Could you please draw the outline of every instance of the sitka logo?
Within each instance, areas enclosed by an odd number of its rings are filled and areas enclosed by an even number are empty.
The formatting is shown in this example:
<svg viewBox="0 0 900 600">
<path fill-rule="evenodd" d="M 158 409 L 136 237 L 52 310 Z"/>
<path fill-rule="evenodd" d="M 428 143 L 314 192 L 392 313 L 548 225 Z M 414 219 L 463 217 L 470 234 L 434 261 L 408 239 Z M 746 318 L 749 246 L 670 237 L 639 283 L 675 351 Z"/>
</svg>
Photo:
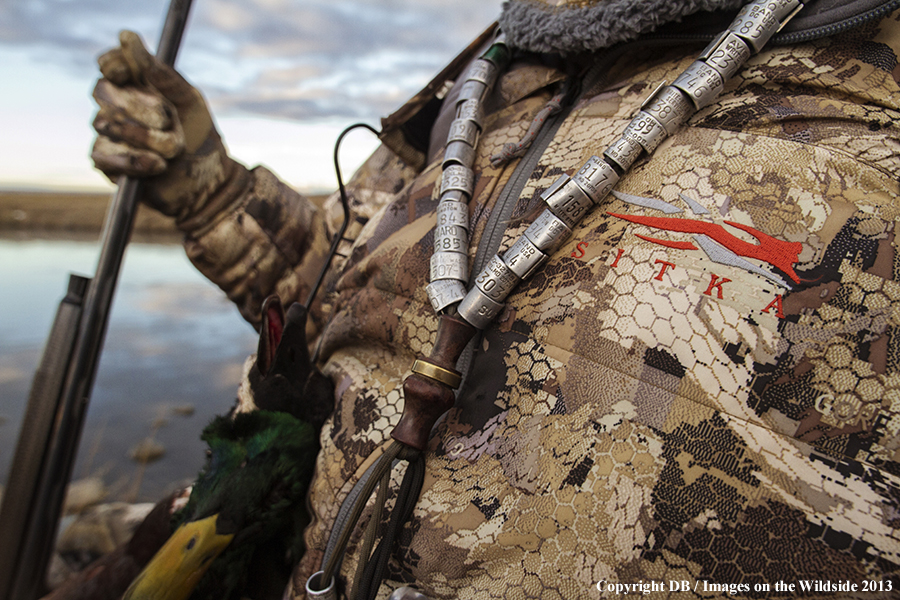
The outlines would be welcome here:
<svg viewBox="0 0 900 600">
<path fill-rule="evenodd" d="M 608 212 L 611 216 L 655 229 L 676 233 L 693 234 L 693 241 L 680 241 L 635 234 L 638 238 L 673 249 L 690 250 L 702 249 L 711 261 L 740 269 L 762 276 L 787 289 L 791 286 L 779 274 L 763 268 L 746 259 L 753 259 L 766 263 L 782 272 L 796 284 L 801 282 L 793 267 L 799 262 L 799 254 L 802 250 L 802 244 L 780 240 L 751 227 L 731 221 L 723 221 L 726 225 L 748 233 L 760 243 L 753 244 L 732 234 L 722 225 L 706 220 L 672 217 L 628 215 Z M 670 214 L 684 213 L 683 209 L 662 200 L 640 197 L 613 191 L 615 197 L 626 203 Z M 696 216 L 709 215 L 710 211 L 683 193 L 680 197 Z"/>
</svg>

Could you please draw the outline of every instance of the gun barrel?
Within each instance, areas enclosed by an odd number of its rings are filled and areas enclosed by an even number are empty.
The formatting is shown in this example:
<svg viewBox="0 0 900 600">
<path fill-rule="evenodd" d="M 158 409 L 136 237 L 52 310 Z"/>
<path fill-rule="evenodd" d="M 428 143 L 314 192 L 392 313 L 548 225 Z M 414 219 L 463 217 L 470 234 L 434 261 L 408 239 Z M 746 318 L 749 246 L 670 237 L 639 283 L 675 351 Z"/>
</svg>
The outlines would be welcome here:
<svg viewBox="0 0 900 600">
<path fill-rule="evenodd" d="M 44 592 L 44 582 L 62 506 L 66 484 L 70 478 L 105 335 L 122 260 L 131 235 L 138 202 L 140 181 L 122 176 L 118 183 L 118 189 L 108 210 L 101 237 L 102 244 L 95 276 L 87 285 L 87 293 L 75 328 L 70 317 L 66 319 L 67 333 L 56 333 L 56 322 L 49 339 L 68 337 L 68 348 L 54 350 L 53 362 L 58 370 L 56 392 L 32 390 L 24 424 L 20 433 L 19 445 L 31 443 L 28 455 L 41 457 L 30 461 L 31 473 L 24 471 L 17 481 L 10 480 L 17 488 L 8 487 L 0 515 L 27 512 L 27 517 L 4 535 L 0 557 L 0 598 L 12 600 L 33 600 Z M 170 66 L 174 65 L 193 0 L 171 0 L 158 46 L 157 57 Z M 41 426 L 42 431 L 29 430 L 28 414 L 50 414 L 55 427 Z M 32 499 L 27 508 L 6 508 L 10 497 Z M 36 375 L 34 388 L 43 384 Z M 35 438 L 33 434 L 42 434 L 44 438 Z"/>
</svg>

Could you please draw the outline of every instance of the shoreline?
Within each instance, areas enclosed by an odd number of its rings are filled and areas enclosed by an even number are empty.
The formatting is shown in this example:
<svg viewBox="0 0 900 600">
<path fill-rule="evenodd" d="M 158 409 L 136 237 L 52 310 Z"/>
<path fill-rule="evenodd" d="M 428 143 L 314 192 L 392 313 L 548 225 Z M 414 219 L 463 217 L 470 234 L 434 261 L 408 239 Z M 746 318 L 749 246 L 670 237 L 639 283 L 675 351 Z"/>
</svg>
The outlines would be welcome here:
<svg viewBox="0 0 900 600">
<path fill-rule="evenodd" d="M 93 240 L 97 238 L 105 222 L 107 210 L 116 190 L 106 192 L 18 190 L 0 190 L 0 238 L 12 239 L 57 238 Z M 168 217 L 139 203 L 135 219 L 133 233 L 135 241 L 155 243 L 180 243 L 183 235 L 176 227 L 174 218 Z M 319 207 L 328 194 L 306 194 Z"/>
<path fill-rule="evenodd" d="M 95 389 L 92 416 L 86 419 L 82 449 L 89 459 L 72 477 L 102 477 L 111 501 L 159 498 L 158 490 L 191 482 L 202 464 L 203 446 L 199 440 L 200 431 L 209 419 L 230 407 L 234 390 L 220 381 L 232 381 L 236 389 L 244 358 L 256 348 L 256 336 L 242 327 L 235 308 L 188 263 L 181 248 L 184 234 L 176 228 L 173 219 L 139 205 L 131 240 L 136 245 L 158 245 L 158 249 L 132 248 L 142 274 L 164 272 L 151 278 L 136 276 L 117 292 L 116 303 L 121 322 L 117 347 L 113 338 L 106 339 L 106 354 L 128 358 L 126 363 L 107 360 L 97 379 L 109 389 L 102 419 Z M 95 260 L 90 247 L 98 244 L 113 192 L 24 191 L 0 189 L 0 239 L 16 267 L 3 301 L 35 307 L 16 311 L 16 321 L 35 323 L 44 318 L 49 332 L 51 315 L 64 288 L 65 277 L 74 267 L 44 268 L 44 263 L 61 263 L 67 259 L 46 242 L 84 242 L 87 248 L 68 258 L 78 259 L 73 271 L 90 274 Z M 6 436 L 6 445 L 0 444 L 0 475 L 7 475 L 21 428 L 20 419 L 47 334 L 19 335 L 17 345 L 0 354 L 0 387 L 8 402 L 0 413 L 0 436 Z M 121 457 L 147 436 L 154 439 L 165 447 L 167 456 L 144 466 Z M 135 417 L 129 417 L 110 400 L 116 394 L 144 398 L 135 405 Z M 195 404 L 198 414 L 191 419 L 170 417 L 168 407 Z M 145 381 L 159 380 L 150 390 L 129 390 L 129 378 L 137 374 Z M 225 348 L 239 347 L 234 356 L 216 357 L 232 351 L 207 349 L 209 336 L 221 341 Z M 192 355 L 190 331 L 198 332 L 197 352 L 206 351 L 210 357 Z M 171 472 L 172 460 L 184 463 L 197 462 L 196 466 Z M 22 296 L 8 290 L 26 284 L 30 286 Z M 209 329 L 219 319 L 235 326 Z M 148 401 L 165 408 L 164 414 L 149 408 Z M 139 335 L 123 333 L 139 324 Z M 46 285 L 39 273 L 53 272 Z M 114 459 L 107 456 L 109 446 L 117 448 Z M 318 204 L 327 196 L 309 195 Z M 119 276 L 128 282 L 128 266 Z M 198 372 L 196 364 L 208 365 Z M 89 432 L 92 422 L 97 431 Z"/>
<path fill-rule="evenodd" d="M 257 336 L 241 322 L 235 308 L 189 264 L 180 245 L 183 237 L 173 220 L 139 205 L 128 258 L 122 270 L 109 331 L 81 438 L 57 541 L 66 555 L 93 558 L 109 551 L 111 542 L 122 543 L 131 535 L 123 519 L 132 527 L 140 520 L 135 508 L 149 508 L 176 489 L 192 484 L 205 462 L 205 444 L 200 439 L 201 431 L 214 416 L 230 409 L 246 356 L 256 348 Z M 69 267 L 60 263 L 74 262 L 76 271 L 89 272 L 113 192 L 21 191 L 0 190 L 0 235 L 9 267 L 3 302 L 12 310 L 2 332 L 10 334 L 0 360 L 0 391 L 6 401 L 0 415 L 0 473 L 0 495 L 8 481 L 35 372 L 51 317 Z M 51 575 L 57 583 L 76 568 L 55 554 Z M 88 242 L 84 244 L 57 244 L 65 241 Z"/>
<path fill-rule="evenodd" d="M 8 235 L 38 237 L 63 233 L 70 235 L 96 235 L 102 228 L 114 191 L 107 192 L 22 191 L 0 190 L 0 232 Z M 181 235 L 175 226 L 174 220 L 139 204 L 135 219 L 134 232 L 141 235 L 160 236 L 176 241 L 180 240 Z"/>
<path fill-rule="evenodd" d="M 154 245 L 159 249 L 129 249 L 143 274 L 160 268 L 165 272 L 148 282 L 147 277 L 128 277 L 128 265 L 123 265 L 115 301 L 116 312 L 121 318 L 120 327 L 107 336 L 105 355 L 96 378 L 110 390 L 103 404 L 96 388 L 90 414 L 85 418 L 81 451 L 87 461 L 73 468 L 73 479 L 97 477 L 105 483 L 105 501 L 154 501 L 164 492 L 192 481 L 204 460 L 199 435 L 208 420 L 229 405 L 233 396 L 231 385 L 219 386 L 218 379 L 229 380 L 253 346 L 235 314 L 234 328 L 218 333 L 208 331 L 211 324 L 230 317 L 236 310 L 209 284 L 185 259 L 181 247 L 184 234 L 175 227 L 174 220 L 142 205 L 137 210 L 131 241 L 136 245 Z M 0 302 L 12 303 L 16 321 L 36 323 L 37 334 L 16 333 L 15 344 L 7 344 L 0 356 L 0 386 L 6 402 L 0 413 L 0 437 L 6 438 L 0 448 L 0 484 L 6 483 L 21 429 L 21 419 L 54 312 L 65 287 L 66 272 L 92 274 L 96 259 L 92 247 L 101 245 L 101 232 L 114 192 L 12 190 L 0 190 L 0 237 L 10 264 L 16 265 Z M 187 334 L 173 334 L 172 327 L 194 330 L 240 348 L 235 357 L 215 358 L 228 350 L 210 351 L 211 357 L 193 359 Z M 155 381 L 151 389 L 133 391 L 143 402 L 134 402 L 134 417 L 127 417 L 111 399 L 115 394 L 128 395 L 128 378 L 140 376 L 143 381 Z M 149 437 L 164 445 L 167 455 L 143 464 L 127 457 L 138 443 Z M 197 415 L 191 418 L 157 414 L 156 406 L 197 405 Z M 84 242 L 72 257 L 63 256 L 49 242 Z M 75 266 L 61 266 L 55 271 L 34 260 L 63 264 L 73 258 Z M 128 341 L 136 322 L 143 342 Z M 194 364 L 208 365 L 209 374 L 195 372 Z M 41 273 L 54 273 L 45 285 Z M 178 469 L 171 471 L 173 461 L 179 461 Z M 26 292 L 11 291 L 25 285 Z M 38 308 L 18 309 L 19 304 Z M 200 340 L 197 351 L 206 348 Z M 179 276 L 172 280 L 172 268 Z M 175 369 L 181 359 L 182 370 Z"/>
</svg>

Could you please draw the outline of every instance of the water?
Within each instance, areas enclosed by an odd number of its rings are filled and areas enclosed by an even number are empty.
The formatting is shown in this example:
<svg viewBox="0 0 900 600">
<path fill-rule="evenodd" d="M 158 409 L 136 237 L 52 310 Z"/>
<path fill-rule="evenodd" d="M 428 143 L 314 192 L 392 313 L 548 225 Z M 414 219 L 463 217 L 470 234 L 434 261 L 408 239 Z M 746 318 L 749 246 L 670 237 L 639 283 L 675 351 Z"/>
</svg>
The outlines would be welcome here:
<svg viewBox="0 0 900 600">
<path fill-rule="evenodd" d="M 130 244 L 118 285 L 73 477 L 101 476 L 110 491 L 110 499 L 156 501 L 177 483 L 192 480 L 204 462 L 205 448 L 198 435 L 213 416 L 228 411 L 233 403 L 244 359 L 255 350 L 257 336 L 222 292 L 198 273 L 186 258 L 180 244 Z M 99 243 L 67 240 L 0 240 L 0 485 L 7 481 L 28 393 L 58 302 L 63 297 L 70 271 L 88 276 L 94 272 L 99 252 Z M 164 457 L 142 469 L 129 457 L 129 450 L 142 439 L 151 436 L 166 448 Z M 175 408 L 192 405 L 195 413 L 186 417 Z"/>
</svg>

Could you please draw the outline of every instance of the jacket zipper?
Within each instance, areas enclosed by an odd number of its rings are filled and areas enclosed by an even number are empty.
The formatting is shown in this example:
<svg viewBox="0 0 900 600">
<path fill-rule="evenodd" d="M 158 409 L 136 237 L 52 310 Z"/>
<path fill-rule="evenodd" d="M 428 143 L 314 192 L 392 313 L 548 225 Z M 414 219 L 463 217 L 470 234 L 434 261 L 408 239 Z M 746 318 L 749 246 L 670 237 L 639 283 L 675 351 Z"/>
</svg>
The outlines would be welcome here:
<svg viewBox="0 0 900 600">
<path fill-rule="evenodd" d="M 486 224 L 484 232 L 479 242 L 475 260 L 468 284 L 469 289 L 474 284 L 474 280 L 490 259 L 499 249 L 507 224 L 525 186 L 541 158 L 562 124 L 585 93 L 600 84 L 604 79 L 603 75 L 625 52 L 632 51 L 638 43 L 634 42 L 610 50 L 583 74 L 580 89 L 563 106 L 560 112 L 548 119 L 529 148 L 521 159 L 499 197 Z"/>
<path fill-rule="evenodd" d="M 633 51 L 635 46 L 643 45 L 639 40 L 612 48 L 591 66 L 581 78 L 581 86 L 577 94 L 573 94 L 563 106 L 561 111 L 546 121 L 536 137 L 516 167 L 494 206 L 479 242 L 467 287 L 471 289 L 477 276 L 499 249 L 509 220 L 523 190 L 543 154 L 554 138 L 560 127 L 586 92 L 592 89 L 604 81 L 604 76 L 608 69 L 627 52 Z M 457 369 L 463 376 L 461 384 L 457 391 L 457 396 L 464 391 L 474 353 L 474 348 L 481 344 L 481 332 L 473 338 L 461 355 L 457 363 Z"/>
<path fill-rule="evenodd" d="M 841 21 L 809 29 L 786 33 L 777 33 L 767 45 L 788 45 L 807 42 L 840 34 L 846 31 L 864 24 L 884 17 L 900 7 L 900 0 L 890 0 L 879 6 Z M 643 36 L 643 40 L 651 40 L 665 44 L 674 43 L 686 43 L 693 42 L 700 43 L 712 41 L 722 30 L 718 30 L 714 32 L 679 35 L 665 34 L 651 34 Z"/>
<path fill-rule="evenodd" d="M 792 44 L 810 41 L 816 39 L 836 35 L 863 24 L 886 16 L 900 6 L 900 0 L 891 0 L 882 5 L 866 12 L 833 24 L 796 32 L 777 35 L 771 40 L 775 44 Z"/>
</svg>

